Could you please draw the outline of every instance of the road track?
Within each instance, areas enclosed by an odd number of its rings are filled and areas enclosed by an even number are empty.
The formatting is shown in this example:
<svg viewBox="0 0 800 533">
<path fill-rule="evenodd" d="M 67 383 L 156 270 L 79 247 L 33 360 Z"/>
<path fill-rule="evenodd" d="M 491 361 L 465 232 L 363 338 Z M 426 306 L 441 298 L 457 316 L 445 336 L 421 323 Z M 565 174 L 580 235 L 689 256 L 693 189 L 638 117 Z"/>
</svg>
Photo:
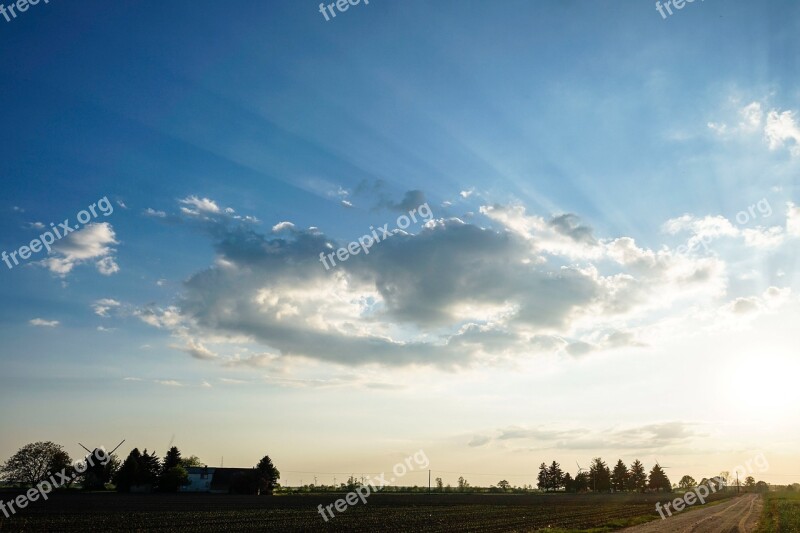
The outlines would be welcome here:
<svg viewBox="0 0 800 533">
<path fill-rule="evenodd" d="M 717 505 L 679 513 L 665 519 L 622 530 L 627 533 L 749 533 L 755 531 L 761 511 L 763 502 L 760 496 L 755 494 L 749 494 L 742 496 L 736 497 Z"/>
</svg>

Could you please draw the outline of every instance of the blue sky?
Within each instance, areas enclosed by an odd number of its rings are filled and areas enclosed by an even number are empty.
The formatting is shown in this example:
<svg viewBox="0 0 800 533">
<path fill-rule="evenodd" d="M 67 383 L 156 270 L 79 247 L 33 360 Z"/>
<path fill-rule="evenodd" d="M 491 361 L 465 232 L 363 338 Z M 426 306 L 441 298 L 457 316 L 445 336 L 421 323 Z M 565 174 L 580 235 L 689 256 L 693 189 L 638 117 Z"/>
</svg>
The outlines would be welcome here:
<svg viewBox="0 0 800 533">
<path fill-rule="evenodd" d="M 57 440 L 75 453 L 78 438 L 109 444 L 117 438 L 162 452 L 170 440 L 210 462 L 248 465 L 268 451 L 283 471 L 354 469 L 378 471 L 422 447 L 441 471 L 532 472 L 541 460 L 583 458 L 602 452 L 607 460 L 660 457 L 701 475 L 766 449 L 778 470 L 800 472 L 800 457 L 787 450 L 798 430 L 785 427 L 798 408 L 768 399 L 784 374 L 798 369 L 788 332 L 798 317 L 796 252 L 800 221 L 796 184 L 800 159 L 797 4 L 792 2 L 696 1 L 664 20 L 650 2 L 370 1 L 325 22 L 314 2 L 52 2 L 0 22 L 2 107 L 0 249 L 9 253 L 104 197 L 114 208 L 58 244 L 51 256 L 41 253 L 10 270 L 2 264 L 0 330 L 1 457 L 36 439 Z M 432 218 L 327 272 L 316 255 L 347 244 L 424 201 Z M 668 395 L 698 390 L 697 407 L 681 410 Z M 740 385 L 767 400 L 731 408 Z M 630 399 L 659 387 L 665 396 L 632 407 Z M 632 368 L 640 378 L 620 387 L 619 368 Z M 322 452 L 307 443 L 327 440 Z"/>
</svg>

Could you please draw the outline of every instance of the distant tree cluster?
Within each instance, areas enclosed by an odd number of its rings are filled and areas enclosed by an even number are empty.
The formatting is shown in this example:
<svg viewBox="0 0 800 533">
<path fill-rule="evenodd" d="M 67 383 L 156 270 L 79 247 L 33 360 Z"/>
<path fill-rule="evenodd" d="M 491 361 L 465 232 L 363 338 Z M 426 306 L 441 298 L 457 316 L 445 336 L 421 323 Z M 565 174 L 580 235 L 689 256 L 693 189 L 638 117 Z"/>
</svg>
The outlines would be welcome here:
<svg viewBox="0 0 800 533">
<path fill-rule="evenodd" d="M 558 491 L 563 489 L 567 492 L 583 492 L 587 491 L 600 492 L 622 492 L 627 491 L 642 492 L 646 490 L 663 491 L 671 491 L 670 481 L 662 468 L 657 463 L 653 468 L 648 476 L 643 465 L 639 460 L 635 460 L 629 469 L 622 460 L 618 460 L 612 471 L 602 459 L 597 457 L 592 460 L 588 472 L 581 470 L 573 477 L 568 473 L 564 473 L 558 463 L 554 460 L 549 466 L 544 463 L 540 464 L 537 480 L 537 485 L 540 490 L 549 491 Z"/>
<path fill-rule="evenodd" d="M 117 491 L 128 492 L 133 489 L 148 490 L 156 490 L 160 492 L 178 492 L 181 487 L 189 484 L 188 468 L 204 466 L 199 458 L 194 455 L 185 460 L 177 447 L 171 447 L 162 461 L 154 453 L 148 454 L 146 449 L 143 454 L 137 449 L 132 450 L 113 480 Z M 280 474 L 269 457 L 265 455 L 251 471 L 238 473 L 234 475 L 230 485 L 232 492 L 242 494 L 272 494 L 278 484 Z"/>
<path fill-rule="evenodd" d="M 78 482 L 85 490 L 102 490 L 119 464 L 117 458 L 112 455 L 106 465 L 97 462 L 93 465 L 88 465 L 84 472 L 78 472 L 75 468 L 75 463 L 62 446 L 52 442 L 47 441 L 27 444 L 19 450 L 0 467 L 0 478 L 9 483 L 21 486 L 32 486 L 60 472 L 64 473 L 66 481 L 63 486 L 68 489 L 72 484 Z"/>
<path fill-rule="evenodd" d="M 32 486 L 59 472 L 64 472 L 69 480 L 63 487 L 68 488 L 76 481 L 84 490 L 105 490 L 107 483 L 113 483 L 118 492 L 145 491 L 176 492 L 189 483 L 188 468 L 205 466 L 197 456 L 183 457 L 177 447 L 171 447 L 162 460 L 153 452 L 141 452 L 135 447 L 122 464 L 113 453 L 105 465 L 96 461 L 94 465 L 88 465 L 84 472 L 78 474 L 73 465 L 73 461 L 60 445 L 50 442 L 37 442 L 24 446 L 0 467 L 0 480 L 21 486 Z M 272 494 L 277 487 L 280 474 L 269 457 L 265 455 L 253 469 L 235 476 L 230 482 L 233 492 L 256 494 Z"/>
</svg>

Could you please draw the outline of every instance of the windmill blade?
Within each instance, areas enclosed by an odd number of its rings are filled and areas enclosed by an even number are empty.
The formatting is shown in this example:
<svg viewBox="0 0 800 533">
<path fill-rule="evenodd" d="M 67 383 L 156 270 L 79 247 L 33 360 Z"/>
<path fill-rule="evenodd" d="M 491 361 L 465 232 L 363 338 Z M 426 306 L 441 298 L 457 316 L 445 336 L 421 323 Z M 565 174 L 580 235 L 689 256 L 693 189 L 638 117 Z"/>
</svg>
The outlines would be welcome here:
<svg viewBox="0 0 800 533">
<path fill-rule="evenodd" d="M 123 439 L 117 447 L 116 447 L 108 454 L 109 456 L 113 454 L 125 441 L 125 439 Z"/>
<path fill-rule="evenodd" d="M 86 452 L 91 454 L 93 452 L 91 451 L 79 442 L 78 444 L 85 450 L 86 450 Z"/>
</svg>

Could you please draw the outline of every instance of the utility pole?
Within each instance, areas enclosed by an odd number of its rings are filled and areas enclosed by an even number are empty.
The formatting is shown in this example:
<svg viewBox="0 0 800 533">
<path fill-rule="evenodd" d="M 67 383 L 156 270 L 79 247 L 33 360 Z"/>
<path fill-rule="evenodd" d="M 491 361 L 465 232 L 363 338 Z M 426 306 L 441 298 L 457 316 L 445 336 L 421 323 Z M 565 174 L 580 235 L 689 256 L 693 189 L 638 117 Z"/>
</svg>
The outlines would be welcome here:
<svg viewBox="0 0 800 533">
<path fill-rule="evenodd" d="M 431 493 L 431 471 L 429 468 L 429 493 Z"/>
<path fill-rule="evenodd" d="M 739 488 L 739 484 L 738 471 L 738 469 L 736 473 L 737 479 L 737 495 L 738 495 L 740 491 Z"/>
</svg>

